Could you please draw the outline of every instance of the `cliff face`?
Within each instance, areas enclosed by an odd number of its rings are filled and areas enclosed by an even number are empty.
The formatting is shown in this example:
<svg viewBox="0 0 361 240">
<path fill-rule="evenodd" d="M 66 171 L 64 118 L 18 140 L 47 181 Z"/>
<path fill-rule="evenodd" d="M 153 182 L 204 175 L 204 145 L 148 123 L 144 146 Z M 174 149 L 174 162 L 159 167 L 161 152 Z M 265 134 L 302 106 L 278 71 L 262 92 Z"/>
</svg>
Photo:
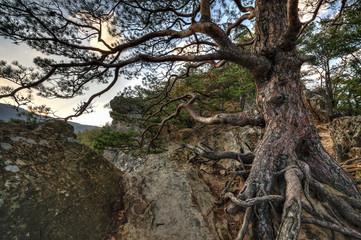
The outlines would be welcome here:
<svg viewBox="0 0 361 240">
<path fill-rule="evenodd" d="M 52 120 L 44 123 L 32 125 L 0 124 L 0 176 L 1 180 L 0 189 L 0 239 L 102 239 L 110 231 L 112 222 L 111 212 L 112 204 L 119 199 L 118 191 L 121 173 L 107 161 L 85 146 L 76 141 L 73 127 L 61 121 Z"/>
</svg>

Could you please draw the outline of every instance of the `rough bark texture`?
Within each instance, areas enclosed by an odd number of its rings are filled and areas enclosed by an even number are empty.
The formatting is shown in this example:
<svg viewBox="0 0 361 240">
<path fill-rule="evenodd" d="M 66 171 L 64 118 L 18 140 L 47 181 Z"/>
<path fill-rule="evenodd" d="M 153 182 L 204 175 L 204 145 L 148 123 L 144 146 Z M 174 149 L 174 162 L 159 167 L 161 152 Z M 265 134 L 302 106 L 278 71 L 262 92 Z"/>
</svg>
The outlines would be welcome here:
<svg viewBox="0 0 361 240">
<path fill-rule="evenodd" d="M 294 48 L 285 47 L 279 44 L 283 36 L 288 30 L 286 11 L 286 1 L 257 1 L 255 13 L 256 17 L 256 32 L 258 37 L 255 43 L 254 52 L 265 56 L 271 61 L 271 68 L 266 76 L 256 78 L 258 107 L 263 114 L 266 124 L 264 137 L 255 151 L 255 157 L 250 174 L 243 189 L 239 193 L 238 198 L 244 200 L 274 194 L 275 180 L 274 173 L 291 166 L 300 166 L 304 164 L 311 169 L 311 176 L 319 182 L 325 183 L 345 195 L 360 199 L 360 191 L 352 179 L 325 150 L 322 146 L 316 129 L 312 122 L 310 115 L 303 101 L 300 79 L 300 68 L 302 63 L 299 59 Z M 302 194 L 300 187 L 299 178 L 286 174 L 286 183 L 287 187 L 283 187 L 287 198 L 284 204 L 284 212 L 282 228 L 278 235 L 278 239 L 296 239 L 298 234 L 301 215 L 300 199 Z M 254 239 L 275 239 L 277 234 L 273 227 L 270 203 L 265 202 L 256 206 L 254 210 L 257 217 L 253 218 Z M 236 203 L 232 203 L 227 210 L 231 213 L 238 212 L 239 208 Z M 290 212 L 296 215 L 295 222 L 291 224 Z M 352 210 L 348 209 L 347 214 L 351 214 Z M 292 189 L 299 189 L 293 193 Z M 292 230 L 291 237 L 288 230 Z M 350 221 L 355 223 L 355 219 Z M 282 185 L 278 186 L 282 189 Z"/>
</svg>

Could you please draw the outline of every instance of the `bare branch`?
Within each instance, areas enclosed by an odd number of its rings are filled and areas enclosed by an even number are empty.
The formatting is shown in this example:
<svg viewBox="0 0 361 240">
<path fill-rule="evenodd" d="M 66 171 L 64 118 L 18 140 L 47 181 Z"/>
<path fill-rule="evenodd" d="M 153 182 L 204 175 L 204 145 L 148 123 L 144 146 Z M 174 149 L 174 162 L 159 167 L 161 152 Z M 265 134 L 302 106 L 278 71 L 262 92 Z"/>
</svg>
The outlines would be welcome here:
<svg viewBox="0 0 361 240">
<path fill-rule="evenodd" d="M 323 2 L 323 0 L 318 0 L 317 5 L 316 3 L 315 11 L 314 9 L 313 14 L 310 20 L 307 21 L 302 23 L 302 27 L 297 37 L 299 37 L 307 26 L 316 18 L 319 10 Z"/>
<path fill-rule="evenodd" d="M 205 149 L 199 145 L 198 147 L 193 146 L 188 144 L 183 144 L 183 146 L 188 148 L 194 151 L 200 155 L 201 156 L 208 159 L 218 161 L 222 159 L 233 159 L 239 162 L 245 163 L 248 164 L 252 163 L 254 158 L 254 154 L 252 153 L 243 154 L 234 152 L 216 152 L 212 150 L 206 149 Z"/>
<path fill-rule="evenodd" d="M 254 15 L 253 11 L 249 14 L 245 14 L 240 17 L 235 23 L 228 25 L 227 29 L 226 30 L 226 35 L 229 35 L 231 30 L 236 27 L 240 25 L 244 20 L 249 20 L 253 19 L 255 15 Z"/>
<path fill-rule="evenodd" d="M 117 81 L 119 76 L 119 68 L 116 68 L 114 71 L 114 75 L 113 80 L 106 88 L 101 91 L 94 94 L 89 98 L 87 102 L 84 103 L 81 107 L 75 114 L 65 117 L 64 120 L 66 121 L 72 118 L 73 117 L 77 117 L 83 114 L 87 109 L 91 103 L 94 99 L 95 98 L 100 96 L 110 90 L 114 85 Z"/>
<path fill-rule="evenodd" d="M 244 126 L 248 125 L 257 126 L 264 126 L 264 120 L 262 114 L 256 110 L 252 111 L 246 111 L 238 113 L 230 114 L 218 114 L 214 116 L 210 117 L 204 117 L 198 114 L 193 107 L 194 102 L 198 99 L 197 95 L 193 93 L 188 93 L 187 96 L 192 97 L 187 104 L 183 104 L 178 107 L 186 110 L 192 117 L 197 122 L 209 125 L 220 124 L 229 124 L 235 126 Z"/>
<path fill-rule="evenodd" d="M 201 21 L 211 21 L 210 4 L 210 0 L 201 0 L 200 4 L 201 16 Z"/>
</svg>

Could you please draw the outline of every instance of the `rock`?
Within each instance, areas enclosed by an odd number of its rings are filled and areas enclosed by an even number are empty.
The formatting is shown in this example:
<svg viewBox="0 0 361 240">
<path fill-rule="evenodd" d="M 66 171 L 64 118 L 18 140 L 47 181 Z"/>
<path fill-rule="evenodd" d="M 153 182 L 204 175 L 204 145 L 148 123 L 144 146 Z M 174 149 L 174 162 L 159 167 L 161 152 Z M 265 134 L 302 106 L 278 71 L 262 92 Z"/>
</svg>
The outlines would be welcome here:
<svg viewBox="0 0 361 240">
<path fill-rule="evenodd" d="M 253 152 L 257 146 L 259 141 L 260 139 L 261 141 L 264 131 L 264 129 L 259 127 L 246 126 L 244 127 L 239 128 L 239 141 L 241 144 L 241 151 L 242 153 L 246 153 Z"/>
<path fill-rule="evenodd" d="M 55 240 L 72 239 L 103 239 L 111 229 L 112 220 L 110 214 L 111 204 L 117 200 L 121 173 L 105 160 L 87 147 L 74 141 L 73 127 L 62 121 L 52 120 L 48 122 L 31 125 L 0 123 L 0 174 L 1 178 L 0 193 L 0 239 L 51 239 Z"/>
<path fill-rule="evenodd" d="M 110 102 L 110 106 L 112 110 L 113 111 L 120 114 L 141 114 L 143 106 L 143 104 L 144 104 L 142 100 L 135 98 L 128 98 L 121 96 L 115 96 Z"/>
<path fill-rule="evenodd" d="M 125 153 L 120 149 L 116 148 L 111 148 L 109 147 L 103 150 L 103 157 L 106 159 L 116 167 L 120 170 L 124 172 L 133 172 L 143 168 L 144 166 L 144 158 L 132 156 Z"/>
<path fill-rule="evenodd" d="M 351 116 L 349 117 L 342 117 L 334 119 L 329 125 L 328 127 L 331 136 L 334 143 L 334 154 L 337 160 L 341 161 L 352 158 L 361 157 L 361 116 Z"/>
<path fill-rule="evenodd" d="M 227 221 L 217 221 L 216 217 L 213 211 L 215 200 L 206 184 L 204 184 L 200 178 L 197 170 L 190 164 L 171 159 L 172 153 L 165 153 L 163 154 L 153 155 L 149 156 L 144 169 L 131 173 L 124 174 L 123 183 L 125 191 L 124 201 L 127 220 L 118 230 L 118 235 L 119 239 L 135 240 L 174 240 L 223 239 L 230 239 L 228 234 L 221 235 L 222 229 L 227 229 Z"/>
<path fill-rule="evenodd" d="M 114 114 L 111 114 L 111 118 L 112 116 L 113 118 L 110 128 L 112 132 L 129 132 L 131 131 L 142 132 L 144 129 L 139 126 L 140 116 L 127 116 L 122 118 L 118 118 L 114 117 Z"/>
<path fill-rule="evenodd" d="M 327 123 L 331 121 L 333 119 L 342 115 L 334 109 L 332 107 L 331 103 L 328 98 L 326 92 L 324 88 L 320 87 L 312 90 L 304 89 L 304 91 L 305 103 L 311 114 L 312 119 L 317 123 Z"/>
</svg>

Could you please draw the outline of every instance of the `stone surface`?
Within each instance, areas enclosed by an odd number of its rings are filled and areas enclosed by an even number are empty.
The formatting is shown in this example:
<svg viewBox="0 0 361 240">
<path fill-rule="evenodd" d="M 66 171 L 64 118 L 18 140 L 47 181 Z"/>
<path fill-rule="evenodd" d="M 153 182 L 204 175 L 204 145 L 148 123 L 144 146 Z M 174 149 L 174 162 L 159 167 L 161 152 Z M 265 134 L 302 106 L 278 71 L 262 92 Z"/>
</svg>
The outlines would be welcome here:
<svg viewBox="0 0 361 240">
<path fill-rule="evenodd" d="M 103 150 L 103 157 L 106 159 L 116 167 L 120 170 L 124 172 L 133 172 L 143 168 L 144 166 L 144 158 L 140 157 L 137 157 L 126 154 L 120 149 L 116 148 L 111 148 L 109 147 Z"/>
<path fill-rule="evenodd" d="M 165 154 L 152 155 L 148 157 L 145 168 L 142 170 L 125 174 L 123 183 L 125 192 L 124 200 L 127 222 L 120 226 L 118 233 L 119 239 L 136 240 L 166 240 L 171 239 L 173 240 L 230 239 L 227 229 L 227 224 L 226 219 L 217 219 L 213 211 L 215 200 L 206 184 L 203 183 L 197 170 L 190 164 L 185 163 L 183 158 L 176 158 L 170 153 L 163 153 Z"/>
<path fill-rule="evenodd" d="M 311 90 L 305 89 L 304 90 L 305 103 L 311 114 L 312 119 L 317 123 L 327 123 L 331 121 L 333 119 L 342 115 L 334 109 L 332 107 L 331 103 L 328 98 L 325 89 L 319 87 L 315 89 Z"/>
<path fill-rule="evenodd" d="M 120 114 L 139 114 L 142 112 L 143 104 L 144 104 L 142 101 L 135 98 L 128 98 L 121 96 L 115 96 L 110 102 L 110 106 L 113 111 Z"/>
<path fill-rule="evenodd" d="M 332 139 L 334 143 L 334 154 L 337 160 L 341 161 L 352 158 L 361 157 L 361 116 L 353 116 L 349 117 L 342 117 L 334 119 L 328 126 Z"/>
<path fill-rule="evenodd" d="M 85 146 L 75 141 L 73 127 L 61 121 L 51 120 L 41 124 L 29 125 L 0 123 L 0 177 L 1 181 L 0 188 L 0 239 L 14 240 L 41 239 L 63 240 L 68 239 L 103 239 L 110 230 L 112 220 L 110 210 L 113 202 L 117 200 L 121 173 L 106 160 Z"/>
</svg>

